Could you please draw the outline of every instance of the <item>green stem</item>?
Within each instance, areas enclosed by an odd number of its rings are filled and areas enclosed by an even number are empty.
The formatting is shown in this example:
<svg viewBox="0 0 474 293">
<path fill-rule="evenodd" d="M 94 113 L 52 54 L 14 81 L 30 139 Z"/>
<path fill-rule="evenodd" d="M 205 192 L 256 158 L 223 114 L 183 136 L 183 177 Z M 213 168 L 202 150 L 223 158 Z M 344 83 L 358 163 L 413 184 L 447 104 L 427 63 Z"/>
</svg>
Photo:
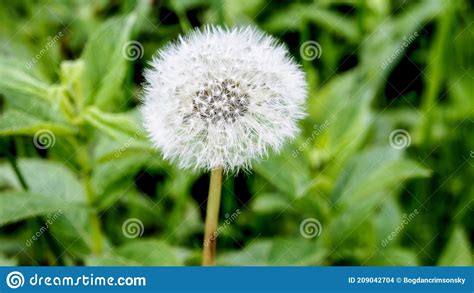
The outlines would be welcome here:
<svg viewBox="0 0 474 293">
<path fill-rule="evenodd" d="M 209 190 L 206 213 L 205 229 L 203 247 L 203 257 L 202 266 L 214 266 L 215 264 L 216 247 L 217 235 L 217 229 L 221 196 L 222 184 L 222 178 L 223 168 L 219 167 L 211 171 L 210 185 Z"/>
<path fill-rule="evenodd" d="M 93 254 L 98 255 L 102 254 L 103 244 L 103 237 L 99 218 L 95 209 L 95 195 L 91 183 L 91 171 L 90 156 L 87 150 L 87 146 L 82 144 L 80 152 L 83 181 L 84 186 L 90 214 L 89 217 L 91 228 L 92 250 Z"/>
</svg>

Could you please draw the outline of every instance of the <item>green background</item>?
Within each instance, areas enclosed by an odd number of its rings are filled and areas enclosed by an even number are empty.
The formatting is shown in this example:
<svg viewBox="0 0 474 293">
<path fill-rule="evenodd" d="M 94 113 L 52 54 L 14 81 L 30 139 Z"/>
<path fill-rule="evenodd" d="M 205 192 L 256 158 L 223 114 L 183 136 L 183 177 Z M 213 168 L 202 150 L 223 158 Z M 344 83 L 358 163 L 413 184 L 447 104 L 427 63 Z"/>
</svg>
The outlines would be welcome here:
<svg viewBox="0 0 474 293">
<path fill-rule="evenodd" d="M 307 116 L 301 123 L 301 134 L 282 151 L 255 165 L 251 173 L 225 176 L 218 246 L 218 265 L 473 265 L 474 132 L 473 9 L 468 0 L 439 1 L 356 0 L 312 1 L 213 1 L 191 0 L 146 1 L 78 0 L 53 1 L 0 0 L 0 265 L 199 265 L 209 175 L 179 170 L 162 159 L 159 151 L 153 149 L 142 128 L 138 109 L 143 80 L 142 73 L 156 51 L 180 34 L 208 23 L 229 25 L 253 24 L 282 41 L 305 71 L 309 85 Z M 308 55 L 307 44 L 313 44 L 314 56 Z M 128 55 L 134 48 L 138 50 L 133 58 Z"/>
</svg>

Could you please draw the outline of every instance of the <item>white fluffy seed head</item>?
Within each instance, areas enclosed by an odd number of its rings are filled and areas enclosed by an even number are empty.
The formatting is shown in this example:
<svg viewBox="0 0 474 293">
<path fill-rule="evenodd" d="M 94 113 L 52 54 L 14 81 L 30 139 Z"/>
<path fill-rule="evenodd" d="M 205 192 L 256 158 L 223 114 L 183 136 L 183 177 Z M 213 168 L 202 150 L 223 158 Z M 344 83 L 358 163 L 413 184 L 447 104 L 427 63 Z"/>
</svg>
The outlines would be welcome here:
<svg viewBox="0 0 474 293">
<path fill-rule="evenodd" d="M 298 132 L 297 121 L 304 116 L 303 106 L 306 98 L 306 81 L 300 68 L 289 56 L 287 49 L 269 36 L 251 27 L 228 29 L 209 26 L 202 30 L 196 30 L 189 35 L 180 38 L 157 53 L 145 75 L 146 80 L 143 110 L 145 126 L 153 142 L 162 152 L 165 158 L 175 162 L 182 168 L 198 170 L 209 170 L 219 167 L 224 167 L 225 171 L 249 170 L 252 160 L 264 158 L 271 149 L 278 151 L 287 139 L 293 138 Z"/>
</svg>

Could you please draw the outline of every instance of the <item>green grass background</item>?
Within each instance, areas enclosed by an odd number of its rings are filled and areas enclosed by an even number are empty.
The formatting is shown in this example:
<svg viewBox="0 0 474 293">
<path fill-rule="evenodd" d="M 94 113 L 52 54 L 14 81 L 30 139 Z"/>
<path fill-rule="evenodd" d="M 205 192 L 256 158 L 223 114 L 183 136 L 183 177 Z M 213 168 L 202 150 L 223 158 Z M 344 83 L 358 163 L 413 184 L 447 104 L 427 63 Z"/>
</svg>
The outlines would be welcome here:
<svg viewBox="0 0 474 293">
<path fill-rule="evenodd" d="M 0 265 L 199 265 L 209 175 L 181 171 L 162 160 L 159 152 L 153 149 L 142 128 L 138 111 L 143 70 L 157 49 L 194 27 L 210 23 L 227 25 L 254 24 L 284 42 L 306 73 L 310 88 L 307 103 L 308 116 L 301 124 L 301 135 L 279 154 L 255 165 L 252 173 L 225 177 L 218 247 L 218 263 L 224 265 L 473 265 L 474 132 L 473 9 L 469 0 L 445 0 L 403 1 L 399 0 L 239 1 L 168 0 L 164 1 L 72 0 L 14 1 L 0 0 Z M 406 148 L 398 149 L 390 145 L 390 134 L 399 129 L 405 129 L 411 144 Z M 308 41 L 317 41 L 319 58 L 305 61 L 300 48 Z M 320 224 L 316 235 L 307 239 L 299 229 L 306 219 L 316 219 Z M 121 229 L 128 219 L 137 219 L 144 227 L 133 239 Z M 140 43 L 142 56 L 128 61 L 124 49 L 131 39 Z M 34 144 L 46 130 L 53 134 L 49 149 Z M 224 221 L 238 212 L 238 216 L 227 225 Z"/>
</svg>

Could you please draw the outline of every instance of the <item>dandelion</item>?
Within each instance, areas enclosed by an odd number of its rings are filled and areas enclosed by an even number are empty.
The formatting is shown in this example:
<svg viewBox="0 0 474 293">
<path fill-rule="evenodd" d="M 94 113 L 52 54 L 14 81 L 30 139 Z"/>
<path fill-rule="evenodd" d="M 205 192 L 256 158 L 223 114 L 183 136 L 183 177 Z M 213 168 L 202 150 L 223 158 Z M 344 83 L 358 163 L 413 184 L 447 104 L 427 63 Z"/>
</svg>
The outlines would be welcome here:
<svg viewBox="0 0 474 293">
<path fill-rule="evenodd" d="M 205 231 L 204 264 L 214 264 L 215 242 L 206 237 L 216 232 L 220 200 L 222 173 L 250 169 L 252 162 L 266 157 L 270 150 L 279 151 L 286 141 L 293 138 L 298 132 L 297 121 L 305 115 L 303 107 L 306 96 L 306 81 L 300 68 L 289 56 L 287 49 L 269 36 L 251 27 L 228 29 L 209 26 L 202 30 L 197 30 L 186 36 L 180 38 L 157 53 L 145 75 L 146 80 L 143 113 L 146 128 L 153 143 L 163 154 L 164 158 L 176 163 L 181 168 L 205 171 L 212 170 Z"/>
</svg>

